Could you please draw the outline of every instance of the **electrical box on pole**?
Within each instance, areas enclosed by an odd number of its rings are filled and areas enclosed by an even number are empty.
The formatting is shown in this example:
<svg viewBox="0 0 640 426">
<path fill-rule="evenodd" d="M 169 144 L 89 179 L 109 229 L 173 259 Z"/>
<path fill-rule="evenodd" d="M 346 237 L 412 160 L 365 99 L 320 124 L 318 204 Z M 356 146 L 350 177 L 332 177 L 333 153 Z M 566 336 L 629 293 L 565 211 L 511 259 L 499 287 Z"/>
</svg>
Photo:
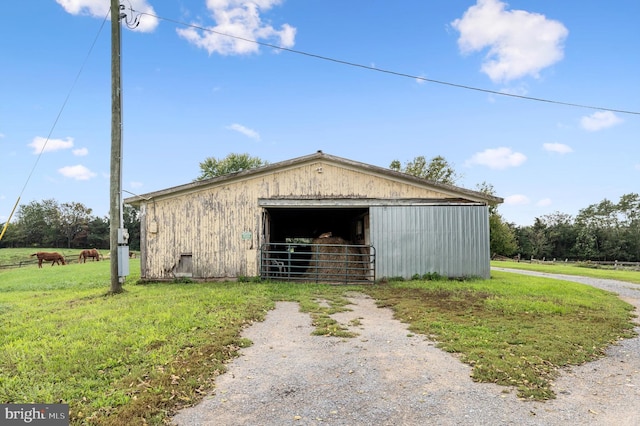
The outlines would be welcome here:
<svg viewBox="0 0 640 426">
<path fill-rule="evenodd" d="M 118 247 L 117 251 L 118 263 L 118 275 L 121 281 L 125 279 L 123 278 L 129 275 L 129 249 L 128 245 L 129 234 L 126 228 L 118 228 Z"/>
</svg>

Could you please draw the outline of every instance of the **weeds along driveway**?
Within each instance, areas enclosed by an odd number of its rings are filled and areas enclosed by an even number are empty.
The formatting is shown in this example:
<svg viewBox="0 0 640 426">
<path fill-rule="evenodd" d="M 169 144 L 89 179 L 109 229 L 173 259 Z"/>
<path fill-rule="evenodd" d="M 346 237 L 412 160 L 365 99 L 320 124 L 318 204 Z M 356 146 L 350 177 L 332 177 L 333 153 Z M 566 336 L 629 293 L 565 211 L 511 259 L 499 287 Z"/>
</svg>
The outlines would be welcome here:
<svg viewBox="0 0 640 426">
<path fill-rule="evenodd" d="M 525 402 L 517 399 L 514 389 L 496 385 L 475 383 L 470 379 L 471 368 L 457 360 L 455 356 L 437 349 L 433 342 L 409 332 L 406 325 L 394 319 L 391 309 L 377 307 L 372 299 L 359 293 L 349 296 L 351 310 L 331 316 L 359 335 L 350 339 L 310 335 L 314 331 L 309 314 L 301 313 L 296 302 L 279 302 L 262 323 L 255 323 L 242 334 L 253 341 L 253 345 L 241 350 L 241 356 L 230 362 L 226 373 L 216 379 L 216 390 L 196 406 L 182 410 L 172 419 L 175 425 L 493 425 L 634 425 L 640 423 L 640 407 L 636 402 L 640 396 L 639 338 L 628 339 L 612 347 L 607 358 L 565 371 L 555 385 L 557 399 L 546 402 Z"/>
</svg>

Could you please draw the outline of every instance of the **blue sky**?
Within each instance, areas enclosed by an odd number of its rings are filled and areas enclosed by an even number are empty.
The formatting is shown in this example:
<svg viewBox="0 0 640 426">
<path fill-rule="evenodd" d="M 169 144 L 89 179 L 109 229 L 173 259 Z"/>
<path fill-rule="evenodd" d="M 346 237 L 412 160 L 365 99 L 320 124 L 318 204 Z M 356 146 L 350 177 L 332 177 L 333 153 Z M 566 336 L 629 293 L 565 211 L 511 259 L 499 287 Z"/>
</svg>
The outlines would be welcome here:
<svg viewBox="0 0 640 426">
<path fill-rule="evenodd" d="M 444 156 L 462 176 L 457 185 L 474 190 L 482 181 L 492 184 L 505 203 L 498 209 L 506 221 L 529 226 L 537 218 L 557 211 L 575 216 L 581 209 L 606 199 L 617 201 L 622 194 L 640 191 L 640 3 L 636 0 L 591 1 L 405 0 L 398 2 L 374 0 L 216 0 L 122 1 L 143 15 L 134 31 L 122 26 L 123 127 L 123 190 L 140 194 L 190 182 L 200 174 L 199 163 L 208 157 L 222 158 L 231 153 L 250 153 L 272 163 L 320 151 L 387 168 L 394 158 L 404 163 L 418 156 Z M 111 119 L 110 21 L 105 21 L 109 0 L 42 0 L 7 2 L 0 17 L 0 157 L 0 223 L 6 220 L 19 195 L 22 204 L 54 197 L 58 202 L 81 202 L 99 216 L 108 216 Z M 533 98 L 599 107 L 592 109 L 529 100 L 435 83 L 428 79 Z M 292 50 L 353 63 L 358 67 L 297 53 Z M 261 42 L 256 45 L 221 33 Z M 282 51 L 265 45 L 286 47 Z"/>
</svg>

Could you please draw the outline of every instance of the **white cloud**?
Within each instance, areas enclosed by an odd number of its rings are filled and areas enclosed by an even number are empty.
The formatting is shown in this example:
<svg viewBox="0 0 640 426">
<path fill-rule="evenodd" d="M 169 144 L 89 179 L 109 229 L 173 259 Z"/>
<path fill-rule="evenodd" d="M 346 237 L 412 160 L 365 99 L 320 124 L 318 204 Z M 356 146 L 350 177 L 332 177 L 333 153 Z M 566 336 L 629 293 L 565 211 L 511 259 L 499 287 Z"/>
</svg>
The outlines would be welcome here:
<svg viewBox="0 0 640 426">
<path fill-rule="evenodd" d="M 80 148 L 72 150 L 73 155 L 78 156 L 84 156 L 88 155 L 88 149 L 86 148 Z"/>
<path fill-rule="evenodd" d="M 110 8 L 110 3 L 104 0 L 56 0 L 67 12 L 73 15 L 87 15 L 103 19 L 107 14 Z M 140 15 L 140 13 L 148 13 L 155 16 L 154 8 L 148 4 L 146 0 L 128 0 L 124 3 L 120 3 L 128 6 L 124 11 L 127 15 L 129 22 L 137 16 L 129 16 L 133 13 L 129 9 L 129 4 L 136 12 L 140 19 L 137 27 L 133 29 L 134 31 L 145 32 L 151 32 L 158 26 L 158 19 L 153 16 L 145 15 Z"/>
<path fill-rule="evenodd" d="M 207 5 L 216 24 L 207 31 L 200 31 L 195 28 L 180 28 L 176 30 L 179 35 L 196 46 L 207 50 L 209 54 L 218 53 L 222 55 L 247 54 L 258 52 L 260 45 L 247 40 L 259 41 L 290 49 L 295 43 L 296 28 L 284 23 L 279 30 L 262 21 L 260 14 L 267 11 L 273 7 L 281 4 L 282 0 L 208 0 Z"/>
<path fill-rule="evenodd" d="M 69 137 L 65 139 L 49 139 L 42 137 L 35 137 L 32 142 L 27 145 L 33 148 L 33 154 L 39 154 L 42 152 L 51 152 L 64 149 L 68 149 L 73 147 L 73 138 Z"/>
<path fill-rule="evenodd" d="M 560 154 L 564 154 L 568 153 L 573 152 L 572 148 L 569 146 L 564 144 L 558 143 L 544 143 L 543 145 L 543 149 L 547 151 L 559 153 Z"/>
<path fill-rule="evenodd" d="M 139 188 L 143 186 L 143 183 L 141 182 L 133 181 L 131 182 L 130 183 L 130 187 L 136 189 L 134 188 Z"/>
<path fill-rule="evenodd" d="M 515 195 L 508 196 L 504 199 L 504 203 L 507 205 L 526 205 L 530 203 L 530 202 L 529 198 L 524 195 L 520 194 L 513 194 Z"/>
<path fill-rule="evenodd" d="M 584 129 L 588 131 L 598 131 L 621 123 L 623 120 L 616 116 L 613 112 L 609 111 L 600 111 L 592 114 L 593 115 L 582 117 L 581 120 L 581 124 Z"/>
<path fill-rule="evenodd" d="M 76 165 L 74 166 L 68 166 L 58 169 L 58 172 L 64 176 L 70 178 L 77 180 L 88 180 L 96 176 L 96 173 L 90 171 L 89 169 L 82 165 Z"/>
<path fill-rule="evenodd" d="M 536 203 L 537 206 L 544 207 L 548 206 L 552 204 L 552 200 L 549 198 L 545 198 L 540 200 Z"/>
<path fill-rule="evenodd" d="M 497 0 L 478 0 L 477 4 L 467 9 L 462 18 L 454 20 L 450 25 L 461 33 L 457 44 L 463 54 L 489 49 L 481 68 L 494 82 L 508 81 L 530 75 L 536 78 L 541 70 L 563 59 L 563 43 L 568 34 L 566 27 L 558 21 L 548 19 L 543 15 L 522 10 L 505 10 L 507 4 Z"/>
<path fill-rule="evenodd" d="M 239 124 L 234 123 L 226 128 L 236 131 L 250 138 L 260 141 L 261 138 L 258 132 L 255 131 Z"/>
<path fill-rule="evenodd" d="M 636 163 L 638 164 L 635 164 L 634 168 L 639 171 L 640 171 L 640 163 Z"/>
<path fill-rule="evenodd" d="M 510 167 L 517 167 L 526 161 L 526 156 L 521 153 L 512 151 L 511 148 L 503 147 L 493 149 L 486 149 L 485 151 L 474 154 L 471 159 L 466 161 L 466 165 L 470 166 L 475 164 L 487 166 L 492 169 L 504 169 Z"/>
</svg>

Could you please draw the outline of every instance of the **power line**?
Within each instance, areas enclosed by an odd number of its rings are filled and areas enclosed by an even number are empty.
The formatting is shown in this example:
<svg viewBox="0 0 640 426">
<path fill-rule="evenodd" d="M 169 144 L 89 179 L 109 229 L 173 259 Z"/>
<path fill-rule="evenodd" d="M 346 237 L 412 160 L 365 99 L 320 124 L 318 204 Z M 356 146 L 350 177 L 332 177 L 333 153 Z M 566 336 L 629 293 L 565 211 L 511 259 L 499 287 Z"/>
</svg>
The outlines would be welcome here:
<svg viewBox="0 0 640 426">
<path fill-rule="evenodd" d="M 639 111 L 624 110 L 612 108 L 554 100 L 550 99 L 527 96 L 508 93 L 440 80 L 431 79 L 406 73 L 374 67 L 321 55 L 275 45 L 268 43 L 228 34 L 214 30 L 172 19 L 162 17 L 146 12 L 137 12 L 141 15 L 147 15 L 168 22 L 183 26 L 201 30 L 207 32 L 279 50 L 345 65 L 383 73 L 446 86 L 475 91 L 496 95 L 521 99 L 526 100 L 580 108 L 616 112 L 621 114 L 640 115 Z"/>
</svg>

